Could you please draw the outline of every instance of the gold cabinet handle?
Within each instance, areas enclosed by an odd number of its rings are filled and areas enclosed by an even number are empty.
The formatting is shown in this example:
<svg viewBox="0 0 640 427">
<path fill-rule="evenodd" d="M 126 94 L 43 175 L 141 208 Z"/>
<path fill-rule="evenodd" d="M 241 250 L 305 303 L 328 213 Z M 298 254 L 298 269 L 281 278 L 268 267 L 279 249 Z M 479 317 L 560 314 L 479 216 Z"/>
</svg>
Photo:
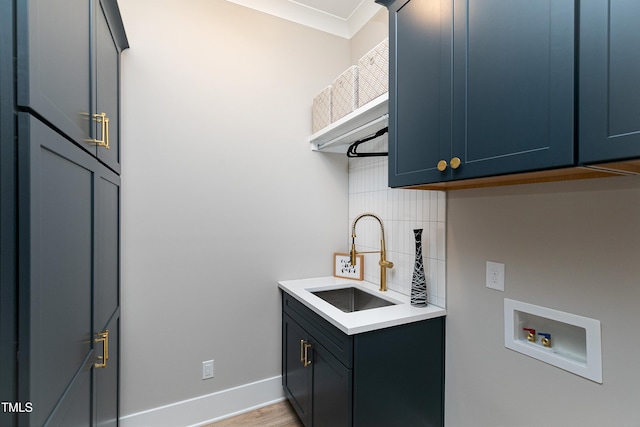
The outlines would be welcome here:
<svg viewBox="0 0 640 427">
<path fill-rule="evenodd" d="M 107 114 L 103 112 L 99 114 L 93 114 L 93 119 L 97 122 L 101 124 L 101 140 L 96 139 L 92 139 L 86 140 L 88 142 L 104 148 L 106 149 L 110 149 L 109 140 L 109 118 L 105 115 Z"/>
<path fill-rule="evenodd" d="M 437 164 L 437 169 L 441 172 L 445 171 L 448 165 L 446 161 L 444 160 L 440 160 Z"/>
<path fill-rule="evenodd" d="M 106 144 L 103 148 L 110 149 L 109 135 L 109 125 L 110 121 L 108 117 L 105 117 L 104 122 L 106 138 Z"/>
<path fill-rule="evenodd" d="M 450 162 L 450 165 L 453 170 L 454 168 L 454 170 L 459 168 L 461 164 L 461 159 L 458 157 L 453 157 Z"/>
<path fill-rule="evenodd" d="M 107 362 L 109 358 L 109 346 L 108 342 L 109 338 L 109 330 L 104 330 L 106 331 L 96 334 L 95 343 L 103 342 L 103 356 L 98 356 L 97 358 L 99 362 L 94 364 L 94 368 L 107 368 Z"/>
<path fill-rule="evenodd" d="M 304 350 L 305 340 L 300 340 L 300 362 L 303 362 L 304 364 Z"/>
<path fill-rule="evenodd" d="M 304 356 L 303 365 L 304 367 L 308 367 L 313 362 L 308 359 L 308 349 L 312 347 L 312 345 L 306 342 L 304 344 Z"/>
</svg>

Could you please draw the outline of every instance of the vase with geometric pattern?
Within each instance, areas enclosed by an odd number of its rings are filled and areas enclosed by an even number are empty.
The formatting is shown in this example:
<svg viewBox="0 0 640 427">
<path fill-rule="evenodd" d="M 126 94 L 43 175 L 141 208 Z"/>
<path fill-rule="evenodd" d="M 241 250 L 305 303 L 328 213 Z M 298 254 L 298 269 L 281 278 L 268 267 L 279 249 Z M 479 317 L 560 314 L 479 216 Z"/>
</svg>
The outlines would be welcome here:
<svg viewBox="0 0 640 427">
<path fill-rule="evenodd" d="M 422 255 L 422 233 L 423 229 L 414 229 L 415 245 L 415 260 L 411 288 L 410 302 L 412 306 L 421 307 L 426 307 L 428 303 L 427 296 L 427 288 Z"/>
</svg>

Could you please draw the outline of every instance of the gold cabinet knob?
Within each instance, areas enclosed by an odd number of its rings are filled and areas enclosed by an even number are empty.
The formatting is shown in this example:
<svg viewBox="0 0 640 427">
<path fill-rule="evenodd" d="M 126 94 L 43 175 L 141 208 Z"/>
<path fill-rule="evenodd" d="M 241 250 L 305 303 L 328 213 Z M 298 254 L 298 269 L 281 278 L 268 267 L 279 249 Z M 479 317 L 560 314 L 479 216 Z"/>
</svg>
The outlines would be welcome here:
<svg viewBox="0 0 640 427">
<path fill-rule="evenodd" d="M 457 169 L 460 167 L 461 163 L 461 162 L 460 158 L 457 157 L 453 157 L 450 162 L 451 168 L 453 169 Z"/>
<path fill-rule="evenodd" d="M 440 160 L 437 165 L 437 169 L 441 172 L 445 171 L 448 165 L 446 161 L 444 160 Z"/>
</svg>

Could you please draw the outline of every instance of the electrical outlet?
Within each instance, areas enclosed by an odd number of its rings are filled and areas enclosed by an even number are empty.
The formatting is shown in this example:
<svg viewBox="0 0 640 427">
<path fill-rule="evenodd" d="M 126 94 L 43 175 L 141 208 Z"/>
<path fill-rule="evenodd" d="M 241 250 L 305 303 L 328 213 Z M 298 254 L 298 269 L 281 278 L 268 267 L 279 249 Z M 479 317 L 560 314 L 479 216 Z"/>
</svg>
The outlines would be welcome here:
<svg viewBox="0 0 640 427">
<path fill-rule="evenodd" d="M 504 291 L 504 285 L 505 265 L 501 263 L 486 261 L 486 287 L 500 291 Z"/>
<path fill-rule="evenodd" d="M 203 361 L 202 364 L 202 379 L 209 379 L 214 377 L 214 360 L 210 360 L 208 361 Z"/>
</svg>

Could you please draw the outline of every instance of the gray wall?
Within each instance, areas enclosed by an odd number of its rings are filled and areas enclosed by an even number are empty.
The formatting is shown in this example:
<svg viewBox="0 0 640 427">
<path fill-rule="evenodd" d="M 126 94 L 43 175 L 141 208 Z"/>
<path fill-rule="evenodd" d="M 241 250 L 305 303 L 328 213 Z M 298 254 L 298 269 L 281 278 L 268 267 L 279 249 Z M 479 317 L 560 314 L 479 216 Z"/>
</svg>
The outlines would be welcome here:
<svg viewBox="0 0 640 427">
<path fill-rule="evenodd" d="M 119 0 L 131 47 L 122 56 L 122 136 L 123 142 L 122 185 L 122 416 L 280 375 L 280 304 L 277 280 L 332 274 L 332 252 L 344 249 L 347 233 L 348 182 L 346 157 L 311 152 L 308 141 L 311 128 L 311 99 L 329 82 L 350 65 L 349 41 L 221 0 Z M 201 361 L 215 359 L 215 378 L 201 380 Z"/>
<path fill-rule="evenodd" d="M 448 192 L 447 221 L 447 299 L 446 420 L 450 427 L 515 426 L 640 426 L 640 363 L 640 342 L 636 338 L 640 319 L 640 177 L 631 177 Z M 509 298 L 601 320 L 602 337 L 603 384 L 596 383 L 505 348 L 503 338 L 503 298 Z M 485 288 L 485 264 L 487 260 L 505 262 L 505 293 Z"/>
<path fill-rule="evenodd" d="M 356 65 L 358 64 L 360 58 L 367 53 L 374 47 L 388 37 L 389 31 L 389 24 L 388 26 L 389 17 L 388 10 L 383 7 L 363 28 L 350 39 L 350 58 L 351 64 Z"/>
</svg>

